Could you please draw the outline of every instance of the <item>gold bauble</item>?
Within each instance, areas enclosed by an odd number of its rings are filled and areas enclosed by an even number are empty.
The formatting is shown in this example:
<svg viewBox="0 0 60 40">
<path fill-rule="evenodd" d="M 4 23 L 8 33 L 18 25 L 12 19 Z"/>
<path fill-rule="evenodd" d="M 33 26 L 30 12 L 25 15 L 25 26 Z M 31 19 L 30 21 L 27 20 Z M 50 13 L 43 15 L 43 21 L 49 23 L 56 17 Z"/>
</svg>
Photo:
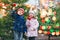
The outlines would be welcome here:
<svg viewBox="0 0 60 40">
<path fill-rule="evenodd" d="M 52 19 L 54 21 L 56 21 L 56 16 L 53 16 Z"/>
<path fill-rule="evenodd" d="M 59 34 L 59 32 L 56 32 L 57 37 Z"/>
<path fill-rule="evenodd" d="M 55 35 L 55 32 L 52 32 L 52 35 Z"/>
</svg>

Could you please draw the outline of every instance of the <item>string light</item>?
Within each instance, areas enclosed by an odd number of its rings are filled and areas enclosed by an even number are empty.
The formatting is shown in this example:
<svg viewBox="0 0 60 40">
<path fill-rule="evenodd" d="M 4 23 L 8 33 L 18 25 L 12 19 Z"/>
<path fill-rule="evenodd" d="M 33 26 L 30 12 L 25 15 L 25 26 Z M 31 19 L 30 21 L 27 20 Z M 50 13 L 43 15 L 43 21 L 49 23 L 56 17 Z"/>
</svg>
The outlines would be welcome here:
<svg viewBox="0 0 60 40">
<path fill-rule="evenodd" d="M 37 32 L 41 34 L 41 33 L 44 31 L 40 30 Z"/>
<path fill-rule="evenodd" d="M 52 35 L 55 35 L 55 32 L 52 32 Z"/>
</svg>

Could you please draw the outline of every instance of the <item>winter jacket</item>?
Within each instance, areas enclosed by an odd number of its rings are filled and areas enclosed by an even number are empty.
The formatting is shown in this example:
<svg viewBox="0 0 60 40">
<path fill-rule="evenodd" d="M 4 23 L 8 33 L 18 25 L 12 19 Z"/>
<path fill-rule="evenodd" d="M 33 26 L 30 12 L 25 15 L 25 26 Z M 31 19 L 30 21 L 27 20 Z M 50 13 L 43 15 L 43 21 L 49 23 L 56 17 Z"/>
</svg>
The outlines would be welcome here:
<svg viewBox="0 0 60 40">
<path fill-rule="evenodd" d="M 27 30 L 25 23 L 26 23 L 26 22 L 23 15 L 19 15 L 15 12 L 17 11 L 12 11 L 12 17 L 14 20 L 14 24 L 13 22 L 14 25 L 13 30 L 15 31 L 22 32 L 26 32 Z"/>
<path fill-rule="evenodd" d="M 27 36 L 30 37 L 34 37 L 38 36 L 38 32 L 37 32 L 39 24 L 37 20 L 38 19 L 31 18 L 33 19 L 29 20 L 27 19 L 26 23 L 27 27 Z"/>
</svg>

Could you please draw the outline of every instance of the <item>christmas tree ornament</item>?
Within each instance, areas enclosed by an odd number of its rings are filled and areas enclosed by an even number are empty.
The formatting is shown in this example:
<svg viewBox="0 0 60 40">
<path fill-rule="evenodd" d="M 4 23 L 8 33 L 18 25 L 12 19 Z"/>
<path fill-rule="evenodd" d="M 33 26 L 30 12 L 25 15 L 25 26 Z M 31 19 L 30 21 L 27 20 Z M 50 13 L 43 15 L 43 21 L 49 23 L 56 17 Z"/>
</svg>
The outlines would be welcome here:
<svg viewBox="0 0 60 40">
<path fill-rule="evenodd" d="M 51 26 L 48 26 L 48 29 L 51 29 Z"/>
<path fill-rule="evenodd" d="M 42 29 L 45 30 L 46 28 L 46 26 L 42 26 Z"/>
<path fill-rule="evenodd" d="M 17 8 L 15 7 L 11 8 L 14 10 Z"/>
<path fill-rule="evenodd" d="M 13 3 L 14 8 L 16 5 L 16 3 Z"/>
<path fill-rule="evenodd" d="M 50 19 L 46 22 L 49 23 L 50 23 Z"/>
<path fill-rule="evenodd" d="M 46 16 L 45 21 L 48 21 L 50 19 L 47 17 Z"/>
<path fill-rule="evenodd" d="M 48 14 L 46 15 L 52 15 L 52 9 L 50 7 L 48 10 Z"/>
<path fill-rule="evenodd" d="M 2 3 L 0 3 L 0 6 L 2 6 Z"/>
<path fill-rule="evenodd" d="M 59 30 L 59 34 L 60 36 L 60 32 Z"/>
<path fill-rule="evenodd" d="M 40 15 L 41 20 L 42 19 L 46 17 L 45 16 Z"/>
<path fill-rule="evenodd" d="M 59 26 L 54 27 L 57 28 L 59 28 Z"/>
<path fill-rule="evenodd" d="M 19 6 L 18 2 L 16 5 L 16 7 Z M 21 7 L 22 5 L 23 4 L 20 5 Z"/>
<path fill-rule="evenodd" d="M 42 30 L 42 26 L 40 26 L 41 31 Z"/>
<path fill-rule="evenodd" d="M 13 7 L 16 7 L 20 4 L 15 3 L 13 3 Z"/>
<path fill-rule="evenodd" d="M 53 37 L 56 33 L 54 32 L 52 32 Z"/>
<path fill-rule="evenodd" d="M 9 32 L 10 33 L 12 33 L 11 29 Z"/>
<path fill-rule="evenodd" d="M 40 20 L 43 22 L 41 23 L 45 23 L 45 19 Z"/>
<path fill-rule="evenodd" d="M 40 14 L 41 19 L 42 18 L 46 17 L 47 13 L 48 12 L 44 9 L 43 8 Z"/>
<path fill-rule="evenodd" d="M 1 2 L 0 5 L 1 7 L 4 6 L 4 3 Z"/>
<path fill-rule="evenodd" d="M 22 6 L 22 4 L 18 4 L 18 6 Z"/>
<path fill-rule="evenodd" d="M 50 23 L 50 21 L 49 17 L 46 17 L 45 20 L 47 23 Z"/>
<path fill-rule="evenodd" d="M 2 16 L 7 16 L 6 11 L 5 9 L 1 9 L 0 11 L 1 13 L 0 14 L 0 18 L 4 17 Z"/>
<path fill-rule="evenodd" d="M 45 34 L 47 34 L 47 31 L 42 32 Z"/>
<path fill-rule="evenodd" d="M 44 31 L 40 30 L 37 32 L 41 34 L 41 33 Z"/>
<path fill-rule="evenodd" d="M 40 26 L 41 31 L 42 30 L 45 30 L 46 28 L 46 26 Z"/>
<path fill-rule="evenodd" d="M 54 21 L 56 21 L 56 16 L 53 16 L 52 19 Z"/>
<path fill-rule="evenodd" d="M 7 9 L 7 7 L 6 6 L 2 6 L 2 8 Z"/>
<path fill-rule="evenodd" d="M 24 11 L 27 12 L 27 10 Z"/>
<path fill-rule="evenodd" d="M 47 34 L 50 35 L 50 31 L 48 31 Z"/>
<path fill-rule="evenodd" d="M 57 11 L 52 12 L 54 13 L 54 15 L 58 14 L 55 12 Z"/>
<path fill-rule="evenodd" d="M 57 37 L 59 34 L 59 32 L 56 32 Z"/>
<path fill-rule="evenodd" d="M 2 7 L 3 6 L 6 4 L 2 3 Z"/>
</svg>

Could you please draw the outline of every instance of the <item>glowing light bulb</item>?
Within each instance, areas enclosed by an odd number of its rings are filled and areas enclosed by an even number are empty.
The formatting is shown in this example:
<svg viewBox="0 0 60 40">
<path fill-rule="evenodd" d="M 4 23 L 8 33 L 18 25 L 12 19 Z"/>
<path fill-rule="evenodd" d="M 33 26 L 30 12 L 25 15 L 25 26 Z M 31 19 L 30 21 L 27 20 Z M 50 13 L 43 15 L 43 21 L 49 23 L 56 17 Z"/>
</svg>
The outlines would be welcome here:
<svg viewBox="0 0 60 40">
<path fill-rule="evenodd" d="M 37 31 L 41 34 L 42 32 L 42 30 Z"/>
</svg>

